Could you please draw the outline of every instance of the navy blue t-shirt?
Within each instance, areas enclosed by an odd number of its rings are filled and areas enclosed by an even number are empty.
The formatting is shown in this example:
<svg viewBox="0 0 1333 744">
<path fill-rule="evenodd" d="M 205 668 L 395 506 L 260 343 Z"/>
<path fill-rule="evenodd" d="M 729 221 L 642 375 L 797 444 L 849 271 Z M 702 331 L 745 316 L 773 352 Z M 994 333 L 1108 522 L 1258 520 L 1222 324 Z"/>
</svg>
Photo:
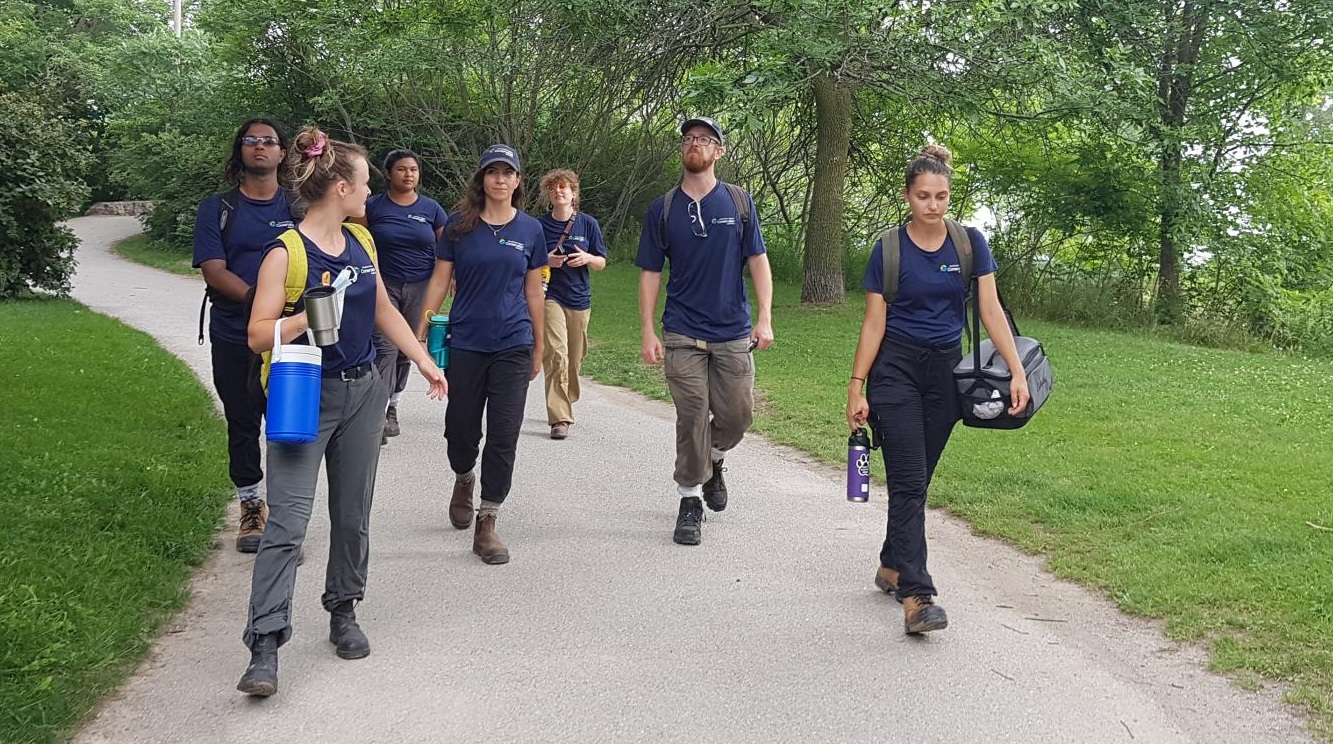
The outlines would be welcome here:
<svg viewBox="0 0 1333 744">
<path fill-rule="evenodd" d="M 308 267 L 306 288 L 330 284 L 346 266 L 354 266 L 358 272 L 358 279 L 346 288 L 339 332 L 339 340 L 334 346 L 322 347 L 322 368 L 325 373 L 334 373 L 372 362 L 376 356 L 373 341 L 377 295 L 377 270 L 368 252 L 346 228 L 341 231 L 347 247 L 340 256 L 330 256 L 321 250 L 305 236 L 301 236 L 306 248 Z M 264 248 L 264 255 L 274 248 L 283 247 L 282 241 L 273 241 Z M 308 337 L 303 335 L 289 343 L 299 344 L 308 343 Z M 304 309 L 303 300 L 297 304 L 295 311 L 300 312 Z"/>
<path fill-rule="evenodd" d="M 548 264 L 542 225 L 534 218 L 520 211 L 514 219 L 497 231 L 479 219 L 474 229 L 454 240 L 447 228 L 438 242 L 435 255 L 438 259 L 453 262 L 456 293 L 450 312 L 450 346 L 461 350 L 487 353 L 533 346 L 535 341 L 525 294 L 526 273 Z M 451 222 L 458 218 L 457 213 L 448 215 Z"/>
<path fill-rule="evenodd" d="M 721 181 L 700 202 L 702 225 L 692 216 L 693 202 L 682 190 L 674 197 L 666 227 L 667 249 L 662 245 L 661 216 L 664 198 L 659 197 L 649 207 L 645 216 L 636 262 L 641 269 L 661 273 L 667 260 L 671 263 L 662 323 L 663 330 L 710 342 L 724 342 L 746 337 L 751 332 L 750 311 L 742 272 L 749 257 L 765 253 L 766 248 L 759 230 L 758 216 L 752 203 L 748 234 L 742 237 L 743 224 L 734 201 Z M 696 231 L 707 232 L 705 237 L 696 236 Z"/>
<path fill-rule="evenodd" d="M 555 301 L 563 307 L 573 310 L 587 310 L 592 305 L 589 280 L 590 270 L 587 265 L 576 267 L 552 267 L 546 298 Z M 579 251 L 602 257 L 607 255 L 599 224 L 592 216 L 582 213 L 575 213 L 573 226 L 562 247 L 562 253 L 569 254 Z M 554 249 L 568 221 L 555 219 L 549 212 L 538 218 L 544 232 L 546 250 L 548 254 Z"/>
<path fill-rule="evenodd" d="M 220 223 L 222 193 L 213 194 L 202 202 L 195 217 L 193 266 L 197 268 L 206 260 L 220 259 L 226 261 L 227 269 L 251 286 L 255 285 L 266 245 L 284 231 L 294 226 L 287 194 L 280 190 L 274 198 L 264 201 L 253 200 L 239 193 L 231 215 L 232 222 L 224 246 Z M 233 344 L 247 345 L 248 310 L 242 304 L 222 301 L 211 304 L 209 331 L 211 339 Z"/>
<path fill-rule="evenodd" d="M 433 199 L 419 194 L 412 206 L 402 206 L 393 201 L 387 193 L 375 194 L 367 201 L 366 220 L 375 242 L 381 271 L 384 278 L 396 282 L 411 283 L 429 280 L 434 267 L 434 251 L 437 240 L 435 231 L 446 225 L 447 215 L 443 208 Z"/>
<path fill-rule="evenodd" d="M 911 339 L 920 344 L 935 348 L 947 348 L 958 344 L 964 328 L 965 314 L 964 300 L 970 279 L 962 278 L 958 254 L 951 238 L 947 237 L 941 248 L 933 252 L 923 250 L 913 242 L 904 226 L 899 226 L 900 251 L 899 287 L 888 313 L 886 332 Z M 972 246 L 973 278 L 995 273 L 997 266 L 985 236 L 976 228 L 966 227 Z M 868 292 L 883 293 L 883 240 L 875 242 L 864 276 L 863 287 Z"/>
</svg>

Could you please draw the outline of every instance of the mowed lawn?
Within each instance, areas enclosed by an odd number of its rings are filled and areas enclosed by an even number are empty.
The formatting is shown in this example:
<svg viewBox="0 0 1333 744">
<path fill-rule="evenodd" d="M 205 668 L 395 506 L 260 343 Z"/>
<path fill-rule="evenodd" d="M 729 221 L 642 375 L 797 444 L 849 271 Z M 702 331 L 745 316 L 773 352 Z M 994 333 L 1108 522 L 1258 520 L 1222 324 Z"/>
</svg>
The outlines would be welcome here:
<svg viewBox="0 0 1333 744">
<path fill-rule="evenodd" d="M 69 301 L 36 299 L 0 303 L 0 552 L 0 743 L 63 742 L 87 713 L 132 670 L 164 623 L 185 604 L 190 573 L 207 555 L 228 498 L 223 423 L 213 415 L 212 399 L 184 364 L 157 346 L 151 338 Z"/>
<path fill-rule="evenodd" d="M 1164 619 L 1169 636 L 1208 644 L 1216 668 L 1249 685 L 1272 679 L 1290 684 L 1289 700 L 1310 708 L 1314 730 L 1333 738 L 1333 530 L 1333 497 L 1333 361 L 1188 347 L 1147 337 L 1025 322 L 1019 318 L 1020 330 L 1043 341 L 1057 373 L 1053 398 L 1028 427 L 1014 432 L 957 429 L 934 480 L 932 501 L 967 519 L 978 530 L 1048 556 L 1051 570 L 1103 591 L 1129 612 Z M 845 390 L 863 309 L 863 293 L 855 291 L 839 309 L 800 308 L 798 287 L 779 286 L 775 303 L 775 347 L 756 354 L 758 411 L 755 428 L 776 442 L 796 446 L 834 465 L 844 462 L 846 447 Z M 666 398 L 660 369 L 639 362 L 638 275 L 625 260 L 594 276 L 589 376 Z M 876 489 L 883 489 L 882 462 L 876 459 Z"/>
</svg>

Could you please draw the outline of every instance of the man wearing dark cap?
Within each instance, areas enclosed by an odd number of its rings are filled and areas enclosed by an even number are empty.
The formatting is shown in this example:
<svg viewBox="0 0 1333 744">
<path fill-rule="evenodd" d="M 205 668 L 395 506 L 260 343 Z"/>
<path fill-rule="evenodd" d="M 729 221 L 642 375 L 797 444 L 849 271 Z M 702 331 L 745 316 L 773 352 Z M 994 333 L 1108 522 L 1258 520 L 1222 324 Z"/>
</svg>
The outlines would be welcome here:
<svg viewBox="0 0 1333 744">
<path fill-rule="evenodd" d="M 681 125 L 682 183 L 647 208 L 636 264 L 642 269 L 639 296 L 642 336 L 641 357 L 649 364 L 665 363 L 665 377 L 677 410 L 675 480 L 681 503 L 672 540 L 681 545 L 699 545 L 704 504 L 718 513 L 727 507 L 728 492 L 723 478 L 725 454 L 740 441 L 752 422 L 754 366 L 752 350 L 769 348 L 774 339 L 771 323 L 772 277 L 752 198 L 744 189 L 717 180 L 714 167 L 725 152 L 723 130 L 713 119 L 698 116 Z M 654 317 L 664 265 L 669 261 L 671 266 L 660 338 Z M 753 327 L 743 277 L 748 265 L 759 314 Z"/>
</svg>

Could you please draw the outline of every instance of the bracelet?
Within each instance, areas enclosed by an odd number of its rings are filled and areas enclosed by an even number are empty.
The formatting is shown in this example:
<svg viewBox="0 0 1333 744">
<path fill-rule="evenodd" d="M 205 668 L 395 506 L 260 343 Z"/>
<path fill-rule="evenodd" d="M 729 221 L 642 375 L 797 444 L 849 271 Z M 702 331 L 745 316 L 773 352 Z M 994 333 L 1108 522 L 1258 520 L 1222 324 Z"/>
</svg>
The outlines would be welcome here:
<svg viewBox="0 0 1333 744">
<path fill-rule="evenodd" d="M 851 376 L 850 380 L 855 380 L 864 383 L 866 382 L 866 379 L 861 377 Z"/>
</svg>

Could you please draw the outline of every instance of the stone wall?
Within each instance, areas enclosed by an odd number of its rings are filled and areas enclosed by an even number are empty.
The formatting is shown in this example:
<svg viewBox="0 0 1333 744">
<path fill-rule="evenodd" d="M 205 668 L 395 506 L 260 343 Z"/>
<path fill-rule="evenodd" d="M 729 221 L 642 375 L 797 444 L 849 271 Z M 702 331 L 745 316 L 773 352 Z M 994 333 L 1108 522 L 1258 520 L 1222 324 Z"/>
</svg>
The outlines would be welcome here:
<svg viewBox="0 0 1333 744">
<path fill-rule="evenodd" d="M 138 216 L 152 211 L 152 201 L 118 201 L 116 202 L 99 202 L 92 204 L 86 212 L 84 216 L 110 215 L 115 216 Z"/>
</svg>

